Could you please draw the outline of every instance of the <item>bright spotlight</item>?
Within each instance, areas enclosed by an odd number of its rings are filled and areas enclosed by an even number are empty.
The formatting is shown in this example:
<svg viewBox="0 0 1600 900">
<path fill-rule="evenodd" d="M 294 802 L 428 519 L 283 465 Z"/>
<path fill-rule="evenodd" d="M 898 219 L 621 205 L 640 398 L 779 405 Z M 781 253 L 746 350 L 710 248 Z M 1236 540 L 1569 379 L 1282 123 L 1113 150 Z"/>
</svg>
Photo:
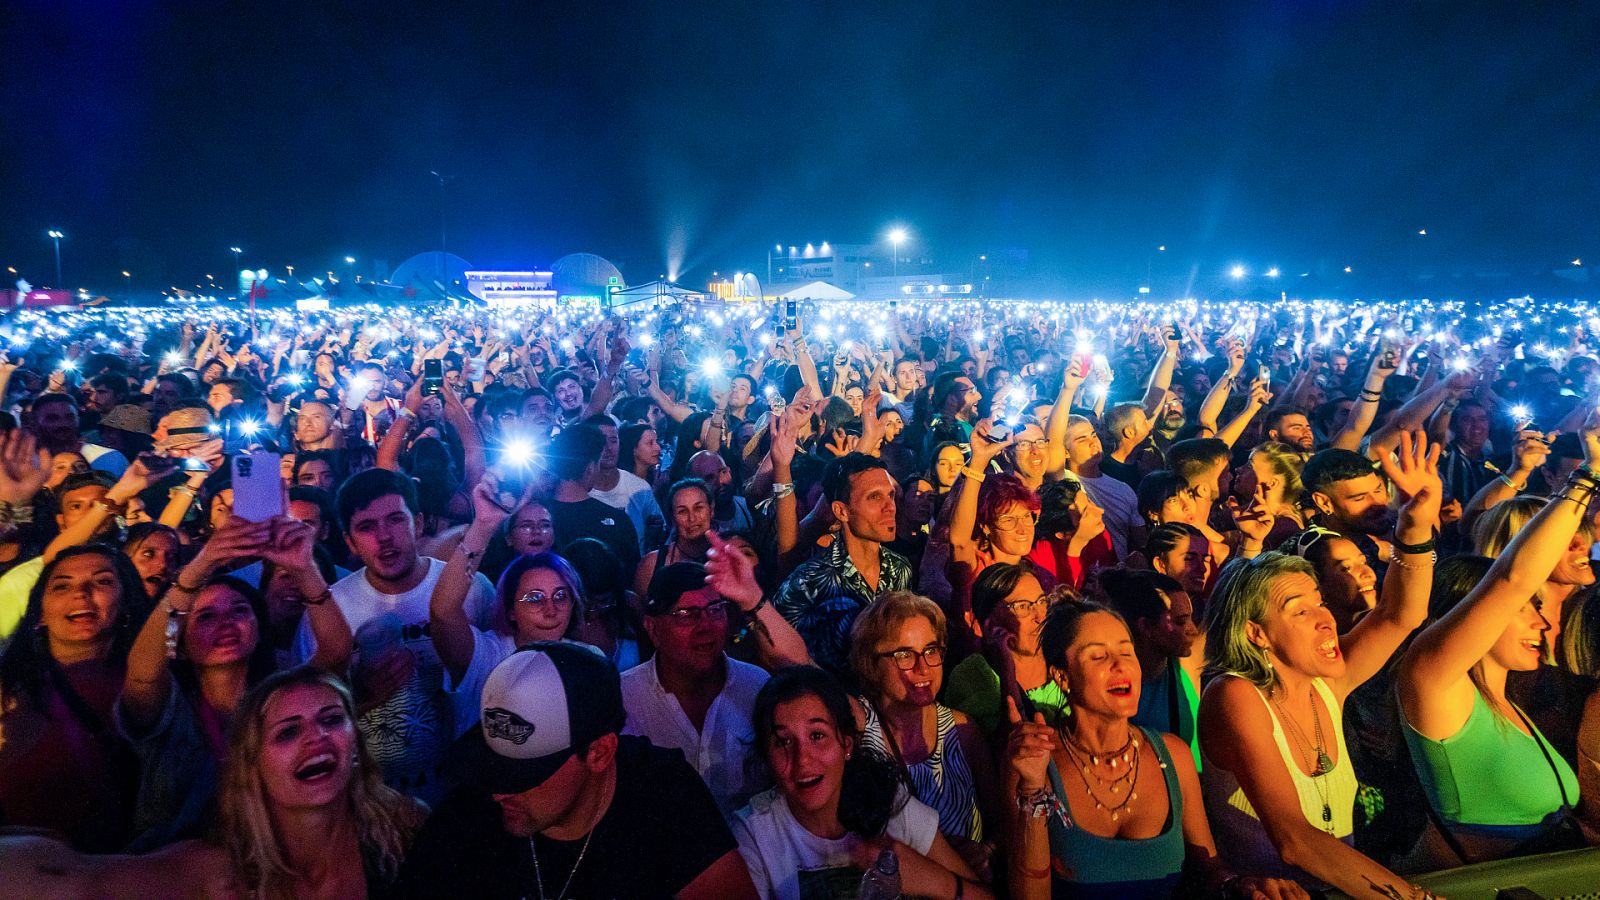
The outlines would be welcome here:
<svg viewBox="0 0 1600 900">
<path fill-rule="evenodd" d="M 1230 270 L 1230 276 L 1235 279 L 1240 279 L 1244 277 L 1246 273 L 1245 267 L 1241 265 L 1235 265 Z"/>
</svg>

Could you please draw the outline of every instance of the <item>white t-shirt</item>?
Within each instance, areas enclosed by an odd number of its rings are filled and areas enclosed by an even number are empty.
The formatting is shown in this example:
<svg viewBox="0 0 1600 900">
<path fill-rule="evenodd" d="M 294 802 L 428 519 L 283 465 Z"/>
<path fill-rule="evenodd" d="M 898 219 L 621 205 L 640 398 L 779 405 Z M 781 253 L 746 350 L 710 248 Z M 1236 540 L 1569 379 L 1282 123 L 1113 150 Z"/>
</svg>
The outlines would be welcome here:
<svg viewBox="0 0 1600 900">
<path fill-rule="evenodd" d="M 617 483 L 611 490 L 603 491 L 597 488 L 590 491 L 591 497 L 627 513 L 640 540 L 641 554 L 656 548 L 645 548 L 644 543 L 647 532 L 646 526 L 649 516 L 661 517 L 662 513 L 648 483 L 631 472 L 618 469 L 619 478 Z"/>
<path fill-rule="evenodd" d="M 423 556 L 430 570 L 418 585 L 401 595 L 380 593 L 367 580 L 364 567 L 332 585 L 332 596 L 355 634 L 357 662 L 363 653 L 377 654 L 399 644 L 413 654 L 415 665 L 411 678 L 393 696 L 358 719 L 358 726 L 382 769 L 387 783 L 422 799 L 438 799 L 429 788 L 440 785 L 437 770 L 446 750 L 472 720 L 458 726 L 444 684 L 444 671 L 430 638 L 429 600 L 446 563 Z M 493 588 L 481 573 L 476 575 L 465 604 L 469 619 L 487 628 L 494 613 Z M 290 657 L 298 664 L 310 658 L 316 650 L 308 619 L 302 622 Z"/>
<path fill-rule="evenodd" d="M 1111 537 L 1116 557 L 1122 558 L 1128 555 L 1130 536 L 1140 523 L 1136 495 L 1133 489 L 1123 482 L 1110 476 L 1105 475 L 1090 477 L 1075 475 L 1088 493 L 1090 500 L 1104 510 L 1103 523 Z"/>
<path fill-rule="evenodd" d="M 763 668 L 726 657 L 727 675 L 723 688 L 707 710 L 703 730 L 698 733 L 676 698 L 661 685 L 654 658 L 621 674 L 621 693 L 627 717 L 623 733 L 646 736 L 655 746 L 681 749 L 688 761 L 705 781 L 724 816 L 730 816 L 771 781 L 751 776 L 746 764 L 752 753 L 754 740 L 752 713 L 755 697 L 770 676 Z"/>
<path fill-rule="evenodd" d="M 776 788 L 752 797 L 750 804 L 735 814 L 731 827 L 761 900 L 799 900 L 817 897 L 854 896 L 863 873 L 849 862 L 849 837 L 834 840 L 818 837 L 799 824 Z M 903 806 L 887 825 L 884 833 L 926 856 L 938 835 L 938 814 L 933 809 L 902 792 Z"/>
</svg>

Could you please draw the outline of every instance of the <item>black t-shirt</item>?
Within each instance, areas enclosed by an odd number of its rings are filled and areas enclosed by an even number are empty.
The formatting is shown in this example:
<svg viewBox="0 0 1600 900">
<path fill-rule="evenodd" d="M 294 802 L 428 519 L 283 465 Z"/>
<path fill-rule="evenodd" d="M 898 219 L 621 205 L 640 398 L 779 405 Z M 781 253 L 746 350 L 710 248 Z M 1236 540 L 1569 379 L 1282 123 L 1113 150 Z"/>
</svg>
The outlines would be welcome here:
<svg viewBox="0 0 1600 900">
<path fill-rule="evenodd" d="M 1118 462 L 1109 455 L 1104 455 L 1100 462 L 1101 473 L 1124 483 L 1137 490 L 1141 476 L 1138 466 L 1134 464 L 1131 458 L 1129 462 Z"/>
<path fill-rule="evenodd" d="M 547 504 L 551 514 L 555 537 L 555 547 L 558 552 L 573 541 L 583 538 L 595 538 L 608 546 L 624 565 L 624 571 L 632 572 L 640 560 L 638 535 L 627 513 L 591 497 L 577 502 L 553 501 Z"/>
<path fill-rule="evenodd" d="M 663 898 L 672 897 L 737 845 L 707 788 L 679 750 L 654 747 L 645 737 L 619 737 L 616 790 L 609 809 L 593 831 L 586 852 L 583 841 L 555 841 L 542 836 L 534 838 L 545 897 L 555 898 L 571 875 L 569 898 Z M 404 897 L 536 898 L 540 896 L 528 840 L 505 832 L 499 806 L 485 794 L 464 787 L 447 796 L 430 817 L 409 850 L 397 884 Z"/>
</svg>

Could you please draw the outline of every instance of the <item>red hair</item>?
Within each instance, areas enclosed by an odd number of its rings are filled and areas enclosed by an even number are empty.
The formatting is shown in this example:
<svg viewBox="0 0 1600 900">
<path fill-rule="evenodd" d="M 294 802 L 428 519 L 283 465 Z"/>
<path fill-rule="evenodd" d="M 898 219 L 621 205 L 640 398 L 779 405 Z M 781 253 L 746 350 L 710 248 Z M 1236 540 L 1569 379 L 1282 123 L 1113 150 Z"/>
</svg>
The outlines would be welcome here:
<svg viewBox="0 0 1600 900">
<path fill-rule="evenodd" d="M 1036 514 L 1041 510 L 1041 503 L 1037 494 L 1025 486 L 1017 476 L 1009 473 L 989 474 L 983 483 L 979 495 L 973 536 L 975 540 L 981 537 L 980 526 L 985 525 L 993 526 L 1004 509 L 1013 504 L 1020 504 Z"/>
</svg>

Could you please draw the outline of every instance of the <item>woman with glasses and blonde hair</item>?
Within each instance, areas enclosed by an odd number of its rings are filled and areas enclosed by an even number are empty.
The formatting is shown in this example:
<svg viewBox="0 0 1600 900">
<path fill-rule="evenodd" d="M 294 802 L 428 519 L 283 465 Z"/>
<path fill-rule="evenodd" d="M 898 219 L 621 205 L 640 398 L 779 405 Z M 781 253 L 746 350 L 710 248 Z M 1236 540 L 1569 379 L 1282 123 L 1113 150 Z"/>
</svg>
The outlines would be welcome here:
<svg viewBox="0 0 1600 900">
<path fill-rule="evenodd" d="M 852 628 L 851 662 L 864 696 L 863 745 L 901 765 L 909 777 L 913 796 L 939 813 L 940 832 L 985 881 L 998 821 L 998 790 L 989 751 L 978 728 L 963 714 L 936 702 L 943 683 L 946 622 L 943 612 L 931 600 L 906 591 L 883 594 L 857 617 Z"/>
<path fill-rule="evenodd" d="M 1381 460 L 1386 474 L 1405 498 L 1394 535 L 1396 552 L 1375 608 L 1342 638 L 1323 600 L 1313 566 L 1301 558 L 1274 552 L 1227 564 L 1206 609 L 1206 670 L 1213 676 L 1200 699 L 1199 732 L 1207 808 L 1219 842 L 1236 868 L 1295 879 L 1308 888 L 1331 886 L 1353 896 L 1422 897 L 1420 890 L 1353 848 L 1353 815 L 1357 781 L 1345 741 L 1343 707 L 1351 692 L 1378 673 L 1410 633 L 1425 620 L 1433 573 L 1433 541 L 1442 495 L 1437 446 L 1430 448 L 1424 434 L 1401 432 L 1398 452 Z"/>
</svg>

